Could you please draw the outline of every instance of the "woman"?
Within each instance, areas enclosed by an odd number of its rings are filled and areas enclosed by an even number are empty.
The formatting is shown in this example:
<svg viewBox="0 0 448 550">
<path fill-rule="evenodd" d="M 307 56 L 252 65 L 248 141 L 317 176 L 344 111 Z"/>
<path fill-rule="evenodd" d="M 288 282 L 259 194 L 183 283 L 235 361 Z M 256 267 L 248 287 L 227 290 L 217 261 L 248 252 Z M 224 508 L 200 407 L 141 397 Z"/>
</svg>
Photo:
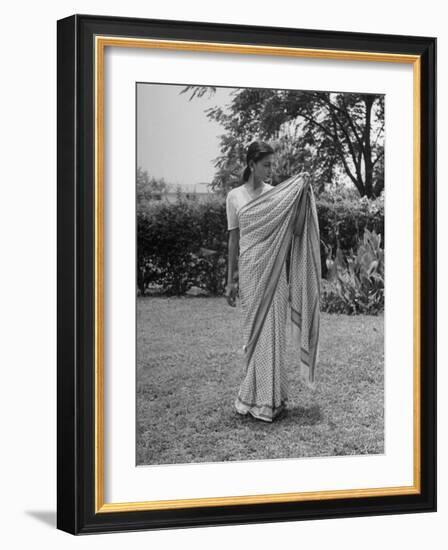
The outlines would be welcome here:
<svg viewBox="0 0 448 550">
<path fill-rule="evenodd" d="M 319 231 L 313 191 L 308 173 L 295 175 L 274 187 L 266 182 L 271 176 L 274 150 L 266 143 L 257 140 L 249 146 L 246 157 L 247 165 L 242 176 L 243 184 L 229 191 L 226 201 L 229 236 L 228 279 L 225 295 L 230 306 L 235 307 L 237 292 L 240 298 L 243 314 L 243 334 L 246 371 L 235 400 L 236 411 L 244 415 L 249 414 L 258 419 L 270 422 L 286 407 L 288 395 L 285 367 L 286 351 L 286 326 L 288 314 L 291 319 L 293 341 L 296 347 L 300 374 L 306 378 L 310 386 L 314 386 L 315 367 L 318 360 L 320 287 L 320 273 Z"/>
</svg>

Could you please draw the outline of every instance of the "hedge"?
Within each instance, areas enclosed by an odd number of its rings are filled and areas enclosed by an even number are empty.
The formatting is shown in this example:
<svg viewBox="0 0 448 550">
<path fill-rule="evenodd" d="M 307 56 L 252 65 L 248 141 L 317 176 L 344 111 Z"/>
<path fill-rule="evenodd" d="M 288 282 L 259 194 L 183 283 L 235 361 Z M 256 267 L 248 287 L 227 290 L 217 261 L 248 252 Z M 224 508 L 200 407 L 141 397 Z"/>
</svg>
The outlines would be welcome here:
<svg viewBox="0 0 448 550">
<path fill-rule="evenodd" d="M 168 294 L 182 294 L 192 286 L 198 286 L 214 294 L 222 294 L 225 284 L 225 277 L 227 246 L 227 233 L 225 203 L 221 200 L 214 199 L 203 203 L 194 201 L 180 200 L 174 203 L 164 201 L 151 203 L 143 210 L 137 212 L 138 288 L 142 294 L 149 283 L 158 284 Z"/>
<path fill-rule="evenodd" d="M 149 284 L 156 284 L 164 292 L 170 294 L 183 294 L 192 286 L 197 286 L 213 294 L 223 294 L 226 282 L 227 256 L 227 226 L 225 202 L 222 198 L 212 198 L 204 202 L 188 200 L 178 200 L 174 203 L 162 201 L 148 203 L 137 211 L 137 265 L 139 291 L 143 294 Z M 384 248 L 384 205 L 382 197 L 374 202 L 366 198 L 356 200 L 351 198 L 335 199 L 321 198 L 316 201 L 319 222 L 321 242 L 322 277 L 326 278 L 326 258 L 334 258 L 338 244 L 343 253 L 354 251 L 366 228 L 381 235 L 381 243 Z"/>
</svg>

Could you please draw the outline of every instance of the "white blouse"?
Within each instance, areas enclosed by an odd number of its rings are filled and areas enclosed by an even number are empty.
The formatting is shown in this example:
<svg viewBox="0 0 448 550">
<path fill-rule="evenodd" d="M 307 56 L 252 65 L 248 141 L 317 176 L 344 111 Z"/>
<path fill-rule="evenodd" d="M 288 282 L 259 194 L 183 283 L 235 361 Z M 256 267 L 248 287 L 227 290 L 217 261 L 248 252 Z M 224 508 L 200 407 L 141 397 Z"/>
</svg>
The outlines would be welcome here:
<svg viewBox="0 0 448 550">
<path fill-rule="evenodd" d="M 226 199 L 226 207 L 228 231 L 239 227 L 238 213 L 241 208 L 250 201 L 273 187 L 272 185 L 262 182 L 261 191 L 254 192 L 249 190 L 248 186 L 244 184 L 230 190 Z"/>
</svg>

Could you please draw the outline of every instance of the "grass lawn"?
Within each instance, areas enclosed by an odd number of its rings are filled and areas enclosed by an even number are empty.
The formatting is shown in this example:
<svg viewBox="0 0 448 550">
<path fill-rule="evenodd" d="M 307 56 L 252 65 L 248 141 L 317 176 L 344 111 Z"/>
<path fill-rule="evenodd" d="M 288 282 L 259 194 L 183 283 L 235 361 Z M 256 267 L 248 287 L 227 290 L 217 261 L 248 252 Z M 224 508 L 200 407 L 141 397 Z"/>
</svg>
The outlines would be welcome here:
<svg viewBox="0 0 448 550">
<path fill-rule="evenodd" d="M 305 387 L 297 375 L 290 346 L 288 353 L 291 358 L 288 362 L 289 396 L 288 410 L 272 424 L 237 414 L 232 405 L 244 373 L 240 325 L 241 317 L 240 308 L 229 308 L 224 298 L 160 297 L 138 297 L 137 302 L 137 464 L 160 464 L 346 455 L 380 454 L 384 453 L 384 367 L 383 316 L 356 316 L 321 314 L 320 359 L 316 373 L 317 388 L 313 391 Z"/>
</svg>

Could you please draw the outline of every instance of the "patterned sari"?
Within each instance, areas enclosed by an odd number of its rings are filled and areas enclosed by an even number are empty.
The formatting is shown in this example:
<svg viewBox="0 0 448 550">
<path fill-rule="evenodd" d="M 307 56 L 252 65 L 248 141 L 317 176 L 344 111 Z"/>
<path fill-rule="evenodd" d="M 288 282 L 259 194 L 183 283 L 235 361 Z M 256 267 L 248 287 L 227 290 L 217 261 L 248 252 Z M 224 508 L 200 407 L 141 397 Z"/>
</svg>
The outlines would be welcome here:
<svg viewBox="0 0 448 550">
<path fill-rule="evenodd" d="M 246 372 L 235 401 L 235 407 L 240 414 L 248 414 L 266 421 L 271 421 L 285 408 L 287 401 L 287 384 L 285 368 L 287 315 L 291 320 L 291 332 L 299 374 L 311 388 L 315 386 L 315 370 L 319 353 L 320 304 L 320 281 L 321 273 L 319 229 L 314 194 L 308 173 L 295 175 L 251 200 L 239 210 L 240 250 L 238 263 L 239 277 L 239 292 L 244 320 L 243 329 Z"/>
</svg>

